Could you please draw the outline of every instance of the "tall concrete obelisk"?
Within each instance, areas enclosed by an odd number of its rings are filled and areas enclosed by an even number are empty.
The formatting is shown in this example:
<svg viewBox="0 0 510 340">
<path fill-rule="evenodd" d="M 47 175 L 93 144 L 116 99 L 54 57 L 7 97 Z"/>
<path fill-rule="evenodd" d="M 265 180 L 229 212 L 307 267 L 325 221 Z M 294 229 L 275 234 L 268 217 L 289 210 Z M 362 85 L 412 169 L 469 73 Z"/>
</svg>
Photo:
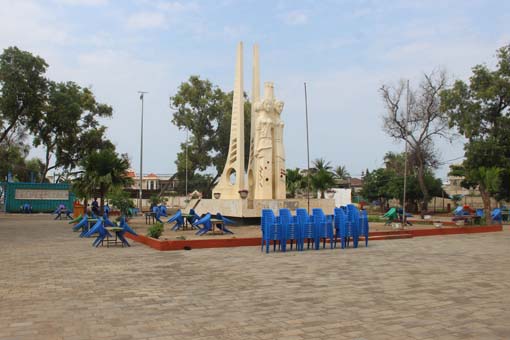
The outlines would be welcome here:
<svg viewBox="0 0 510 340">
<path fill-rule="evenodd" d="M 255 190 L 255 175 L 256 171 L 255 166 L 255 149 L 256 151 L 255 141 L 257 114 L 255 110 L 255 103 L 260 100 L 260 77 L 259 54 L 259 47 L 255 44 L 253 47 L 253 60 L 252 77 L 251 120 L 250 142 L 248 170 L 248 182 L 249 198 L 252 199 L 254 198 Z"/>
<path fill-rule="evenodd" d="M 237 48 L 237 53 L 235 71 L 235 79 L 233 99 L 230 136 L 229 150 L 225 167 L 217 185 L 213 190 L 213 196 L 220 194 L 220 199 L 239 199 L 239 190 L 245 190 L 245 171 L 244 160 L 245 156 L 244 147 L 244 99 L 243 76 L 243 45 L 241 41 Z"/>
</svg>

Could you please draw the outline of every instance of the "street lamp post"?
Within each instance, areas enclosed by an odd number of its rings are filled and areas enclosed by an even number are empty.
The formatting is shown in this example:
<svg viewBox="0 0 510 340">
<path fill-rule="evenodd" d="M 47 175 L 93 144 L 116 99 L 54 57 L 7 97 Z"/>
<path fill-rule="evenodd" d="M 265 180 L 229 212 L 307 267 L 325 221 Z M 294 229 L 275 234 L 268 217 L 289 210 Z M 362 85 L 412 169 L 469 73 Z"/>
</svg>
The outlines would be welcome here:
<svg viewBox="0 0 510 340">
<path fill-rule="evenodd" d="M 188 199 L 188 130 L 186 130 L 186 138 L 185 157 L 185 185 L 186 199 Z"/>
<path fill-rule="evenodd" d="M 308 119 L 308 115 L 307 94 L 307 89 L 306 82 L 304 82 L 304 92 L 305 106 L 306 128 L 306 133 L 307 155 L 307 200 L 308 212 L 310 215 L 310 163 L 309 142 L 309 134 Z"/>
<path fill-rule="evenodd" d="M 141 131 L 140 152 L 140 168 L 139 189 L 139 211 L 142 212 L 142 190 L 143 168 L 143 126 L 144 104 L 144 94 L 148 93 L 149 92 L 141 91 L 137 91 L 140 95 L 141 105 Z"/>
</svg>

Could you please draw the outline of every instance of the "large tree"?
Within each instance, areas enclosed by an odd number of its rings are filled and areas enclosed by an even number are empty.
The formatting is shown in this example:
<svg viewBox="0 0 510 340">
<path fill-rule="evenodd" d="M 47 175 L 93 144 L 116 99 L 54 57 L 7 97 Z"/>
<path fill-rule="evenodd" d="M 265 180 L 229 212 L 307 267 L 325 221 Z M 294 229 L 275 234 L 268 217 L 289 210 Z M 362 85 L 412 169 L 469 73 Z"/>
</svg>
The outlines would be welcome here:
<svg viewBox="0 0 510 340">
<path fill-rule="evenodd" d="M 48 84 L 47 80 L 44 76 L 47 66 L 46 62 L 41 57 L 35 56 L 28 52 L 20 50 L 16 47 L 8 47 L 0 56 L 0 144 L 17 128 L 20 127 L 32 132 L 36 131 L 38 122 L 41 118 L 47 98 L 47 88 Z"/>
<path fill-rule="evenodd" d="M 498 199 L 510 199 L 510 189 L 508 185 L 510 180 L 510 44 L 498 50 L 497 54 L 498 62 L 495 70 L 491 70 L 485 65 L 478 65 L 473 68 L 469 83 L 457 79 L 452 88 L 441 92 L 441 110 L 450 116 L 450 124 L 468 139 L 465 145 L 465 160 L 463 164 L 465 171 L 466 181 L 478 186 L 482 197 L 486 216 L 490 217 L 490 198 L 494 197 Z"/>
<path fill-rule="evenodd" d="M 448 119 L 448 115 L 440 109 L 440 92 L 445 89 L 447 83 L 445 73 L 441 71 L 425 74 L 417 89 L 407 89 L 406 82 L 402 81 L 396 86 L 383 85 L 380 90 L 388 113 L 383 117 L 384 129 L 388 135 L 397 140 L 401 140 L 407 143 L 410 153 L 409 165 L 414 167 L 419 186 L 422 193 L 421 210 L 422 217 L 427 210 L 427 205 L 430 198 L 430 190 L 427 186 L 426 177 L 427 172 L 437 164 L 437 158 L 433 143 L 437 137 L 450 138 Z"/>
<path fill-rule="evenodd" d="M 98 117 L 111 117 L 113 108 L 105 104 L 98 103 L 90 89 L 81 87 L 72 82 L 58 83 L 50 81 L 48 102 L 41 118 L 37 124 L 37 132 L 34 139 L 34 146 L 43 146 L 45 150 L 43 177 L 44 179 L 49 171 L 58 168 L 65 171 L 69 171 L 77 167 L 80 160 L 85 158 L 87 154 L 95 150 L 111 147 L 111 142 L 104 138 L 105 127 L 99 124 Z"/>
<path fill-rule="evenodd" d="M 179 181 L 184 182 L 187 162 L 188 180 L 193 179 L 196 174 L 207 170 L 213 167 L 216 173 L 210 177 L 209 183 L 201 189 L 207 194 L 215 183 L 221 174 L 228 154 L 233 92 L 227 93 L 207 80 L 203 80 L 198 76 L 191 76 L 188 81 L 181 84 L 176 94 L 170 98 L 170 107 L 175 110 L 172 121 L 178 128 L 189 132 L 189 141 L 181 144 L 181 150 L 178 154 L 176 162 Z M 250 131 L 250 115 L 251 105 L 245 93 L 245 105 L 244 109 L 245 115 L 245 132 Z M 245 133 L 245 165 L 246 167 L 249 155 L 249 133 Z M 196 180 L 203 180 L 202 176 Z M 188 150 L 186 158 L 186 146 Z"/>
</svg>

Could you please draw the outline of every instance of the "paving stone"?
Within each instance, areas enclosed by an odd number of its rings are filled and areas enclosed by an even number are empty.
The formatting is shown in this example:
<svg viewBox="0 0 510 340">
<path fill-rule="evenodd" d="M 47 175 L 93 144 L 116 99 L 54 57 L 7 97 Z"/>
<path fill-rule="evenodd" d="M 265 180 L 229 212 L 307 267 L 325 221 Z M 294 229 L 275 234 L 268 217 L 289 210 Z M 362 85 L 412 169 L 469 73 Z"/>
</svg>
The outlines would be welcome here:
<svg viewBox="0 0 510 340">
<path fill-rule="evenodd" d="M 507 225 L 501 233 L 455 235 L 372 242 L 368 248 L 328 250 L 265 254 L 257 247 L 212 249 L 172 252 L 160 252 L 134 242 L 131 247 L 91 248 L 92 239 L 80 239 L 65 221 L 53 221 L 49 215 L 38 214 L 26 216 L 0 214 L 0 339 L 66 339 L 75 340 L 98 339 L 124 340 L 145 339 L 222 339 L 408 339 L 510 339 L 510 231 Z"/>
</svg>

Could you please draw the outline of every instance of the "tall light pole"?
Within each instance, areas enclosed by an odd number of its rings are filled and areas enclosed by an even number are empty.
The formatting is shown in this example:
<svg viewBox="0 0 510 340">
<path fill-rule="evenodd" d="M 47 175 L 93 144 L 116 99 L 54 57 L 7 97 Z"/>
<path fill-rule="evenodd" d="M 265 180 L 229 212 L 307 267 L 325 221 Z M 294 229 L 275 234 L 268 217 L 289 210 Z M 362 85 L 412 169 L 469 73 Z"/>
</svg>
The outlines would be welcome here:
<svg viewBox="0 0 510 340">
<path fill-rule="evenodd" d="M 407 221 L 406 214 L 406 205 L 405 207 L 406 201 L 407 180 L 408 154 L 408 145 L 407 138 L 408 130 L 407 132 L 409 117 L 409 112 L 410 108 L 409 103 L 409 80 L 407 80 L 406 97 L 406 107 L 405 130 L 405 152 L 404 175 L 404 186 L 403 195 L 402 228 L 405 228 L 407 224 L 406 219 Z"/>
<path fill-rule="evenodd" d="M 144 94 L 148 93 L 149 92 L 141 91 L 137 91 L 140 95 L 141 105 L 141 132 L 140 153 L 140 168 L 139 189 L 139 211 L 142 212 L 142 190 L 143 168 L 143 126 L 144 104 Z"/>
<path fill-rule="evenodd" d="M 307 91 L 306 82 L 304 82 L 304 89 L 305 105 L 306 127 L 306 131 L 307 153 L 307 195 L 308 215 L 310 212 L 310 164 L 309 143 L 309 137 L 308 118 L 307 97 Z"/>
<path fill-rule="evenodd" d="M 188 129 L 186 129 L 186 138 L 185 157 L 185 185 L 186 199 L 188 199 Z"/>
</svg>

